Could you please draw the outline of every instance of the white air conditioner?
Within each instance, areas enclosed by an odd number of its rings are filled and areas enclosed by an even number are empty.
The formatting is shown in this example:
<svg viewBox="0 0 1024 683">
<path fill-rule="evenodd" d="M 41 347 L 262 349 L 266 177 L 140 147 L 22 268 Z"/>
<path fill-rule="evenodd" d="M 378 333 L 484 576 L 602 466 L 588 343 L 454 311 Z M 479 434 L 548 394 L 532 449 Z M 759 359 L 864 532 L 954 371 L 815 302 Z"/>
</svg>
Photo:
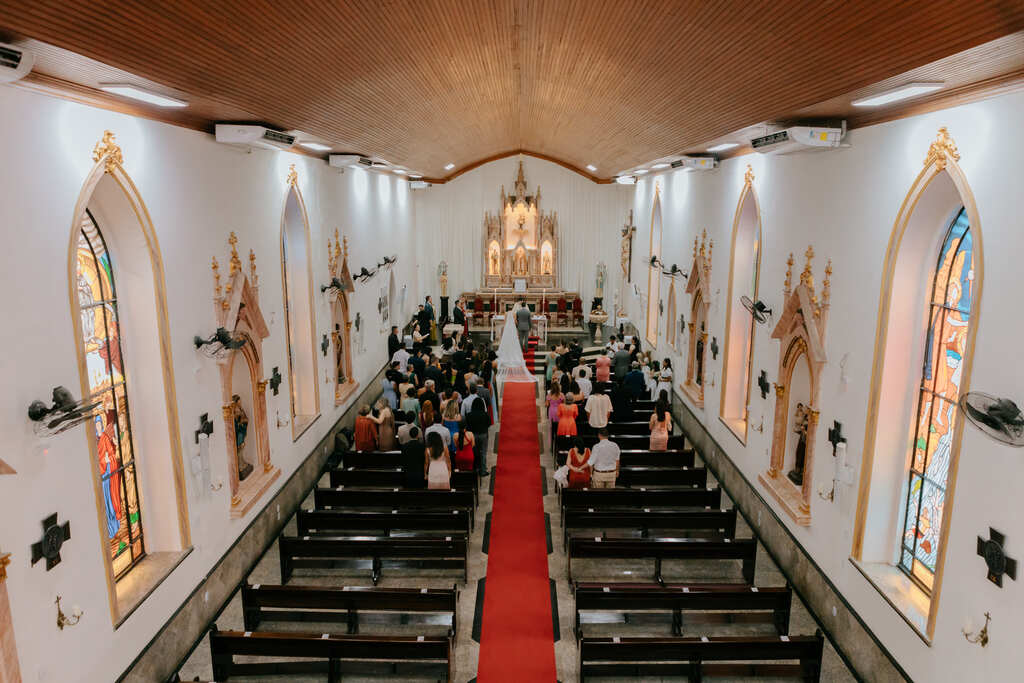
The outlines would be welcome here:
<svg viewBox="0 0 1024 683">
<path fill-rule="evenodd" d="M 712 170 L 717 167 L 718 163 L 716 157 L 706 156 L 685 156 L 670 163 L 673 169 L 682 168 L 688 168 L 698 170 Z"/>
<path fill-rule="evenodd" d="M 295 144 L 296 136 L 273 130 L 259 125 L 224 124 L 218 123 L 215 127 L 215 133 L 216 141 L 222 143 L 274 149 L 289 149 Z"/>
<path fill-rule="evenodd" d="M 786 154 L 798 152 L 837 148 L 845 134 L 845 121 L 842 127 L 806 126 L 793 126 L 751 139 L 751 145 L 756 152 L 764 154 Z"/>
<path fill-rule="evenodd" d="M 414 190 L 421 189 L 425 189 L 431 187 L 431 184 L 425 181 L 421 180 L 410 180 L 409 185 L 410 189 Z"/>
<path fill-rule="evenodd" d="M 14 82 L 21 79 L 31 71 L 35 56 L 33 52 L 4 43 L 0 43 L 0 83 Z"/>
<path fill-rule="evenodd" d="M 330 167 L 343 168 L 353 166 L 369 169 L 376 166 L 372 160 L 359 154 L 331 154 L 328 158 Z"/>
</svg>

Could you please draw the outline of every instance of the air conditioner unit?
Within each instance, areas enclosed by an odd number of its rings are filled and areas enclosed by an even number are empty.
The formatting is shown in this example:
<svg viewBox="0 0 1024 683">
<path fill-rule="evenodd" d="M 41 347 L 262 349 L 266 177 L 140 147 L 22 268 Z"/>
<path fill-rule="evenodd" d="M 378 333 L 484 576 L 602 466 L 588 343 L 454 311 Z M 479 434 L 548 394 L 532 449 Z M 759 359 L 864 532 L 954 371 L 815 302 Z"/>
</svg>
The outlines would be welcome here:
<svg viewBox="0 0 1024 683">
<path fill-rule="evenodd" d="M 217 142 L 271 149 L 290 149 L 296 141 L 296 136 L 273 130 L 259 125 L 224 124 L 218 123 L 215 127 L 215 137 Z"/>
<path fill-rule="evenodd" d="M 13 82 L 21 79 L 31 71 L 35 56 L 33 52 L 4 43 L 0 43 L 0 83 Z"/>
<path fill-rule="evenodd" d="M 424 189 L 428 188 L 432 185 L 426 181 L 420 180 L 413 180 L 409 182 L 409 186 L 411 190 Z"/>
<path fill-rule="evenodd" d="M 786 154 L 804 151 L 810 151 L 835 148 L 839 147 L 842 139 L 845 135 L 845 121 L 841 127 L 809 126 L 792 126 L 752 139 L 750 144 L 756 152 L 766 154 Z"/>
<path fill-rule="evenodd" d="M 356 166 L 368 169 L 375 166 L 371 159 L 358 154 L 331 154 L 328 158 L 330 167 L 343 168 L 351 166 Z"/>
<path fill-rule="evenodd" d="M 685 168 L 689 168 L 699 170 L 711 170 L 717 167 L 718 163 L 717 158 L 710 156 L 685 156 L 671 163 L 672 169 Z"/>
</svg>

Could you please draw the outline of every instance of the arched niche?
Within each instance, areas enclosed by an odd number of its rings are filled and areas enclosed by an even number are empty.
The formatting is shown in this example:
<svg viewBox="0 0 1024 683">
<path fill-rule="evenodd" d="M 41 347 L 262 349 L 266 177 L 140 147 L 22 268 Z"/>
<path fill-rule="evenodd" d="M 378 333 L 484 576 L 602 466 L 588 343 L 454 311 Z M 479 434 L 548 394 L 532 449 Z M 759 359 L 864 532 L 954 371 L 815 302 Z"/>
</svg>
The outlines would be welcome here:
<svg viewBox="0 0 1024 683">
<path fill-rule="evenodd" d="M 293 440 L 297 440 L 319 415 L 319 386 L 317 380 L 317 370 L 310 231 L 307 211 L 298 183 L 297 172 L 292 164 L 288 176 L 288 184 L 281 219 L 281 264 L 286 327 L 287 331 L 291 422 Z"/>
<path fill-rule="evenodd" d="M 488 250 L 488 275 L 493 276 L 501 276 L 501 252 L 500 247 L 497 241 L 491 241 Z"/>
<path fill-rule="evenodd" d="M 726 327 L 720 408 L 720 418 L 742 443 L 746 443 L 748 424 L 748 408 L 751 385 L 756 324 L 752 315 L 738 302 L 742 295 L 756 302 L 758 297 L 762 236 L 761 212 L 755 188 L 752 168 L 748 165 L 733 222 L 728 294 L 726 308 Z"/>
<path fill-rule="evenodd" d="M 129 572 L 116 579 L 110 551 L 105 543 L 101 553 L 105 565 L 112 622 L 118 626 L 170 571 L 191 547 L 189 521 L 166 299 L 164 269 L 155 227 L 139 191 L 123 167 L 123 153 L 108 130 L 93 151 L 94 165 L 85 179 L 73 212 L 68 248 L 67 279 L 74 342 L 78 361 L 81 396 L 89 395 L 90 383 L 83 347 L 82 313 L 77 290 L 78 247 L 83 218 L 89 212 L 101 229 L 116 272 L 120 335 L 128 343 L 122 361 L 130 395 L 128 409 L 132 427 L 140 513 L 144 522 L 146 555 L 138 566 L 155 559 L 164 569 L 142 572 Z M 100 539 L 108 539 L 103 488 L 99 474 L 97 436 L 94 429 L 85 429 L 93 482 Z"/>
<path fill-rule="evenodd" d="M 352 344 L 351 323 L 348 294 L 354 291 L 354 284 L 347 261 L 348 256 L 347 237 L 343 244 L 336 229 L 335 231 L 333 248 L 330 238 L 327 245 L 328 261 L 328 272 L 330 285 L 328 289 L 331 318 L 331 336 L 333 352 L 333 380 L 335 405 L 341 405 L 359 386 L 354 377 L 354 370 L 352 362 Z"/>
<path fill-rule="evenodd" d="M 693 257 L 686 291 L 691 297 L 688 328 L 689 332 L 689 343 L 687 352 L 686 375 L 681 388 L 699 409 L 704 407 L 704 389 L 707 372 L 708 317 L 710 302 L 711 259 L 714 241 L 708 242 L 706 231 L 703 231 L 699 243 L 696 237 L 694 241 Z"/>
<path fill-rule="evenodd" d="M 949 226 L 961 209 L 966 213 L 971 233 L 973 257 L 972 293 L 965 353 L 960 360 L 960 396 L 969 391 L 984 278 L 982 227 L 976 201 L 959 161 L 959 151 L 944 127 L 930 146 L 922 170 L 912 183 L 895 220 L 885 256 L 882 281 L 851 557 L 867 578 L 927 641 L 933 637 L 943 579 L 949 530 L 953 514 L 964 420 L 959 418 L 952 433 L 938 549 L 930 594 L 920 591 L 916 600 L 900 600 L 888 587 L 899 551 L 902 526 L 903 492 L 910 460 L 908 445 L 914 436 L 916 398 L 924 355 L 923 338 L 928 325 L 929 288 L 936 265 L 936 255 Z"/>
<path fill-rule="evenodd" d="M 821 373 L 827 360 L 824 348 L 829 308 L 831 261 L 826 266 L 820 301 L 816 292 L 811 267 L 814 251 L 810 246 L 806 253 L 807 262 L 796 287 L 791 289 L 793 258 L 790 254 L 784 290 L 784 308 L 772 333 L 772 338 L 781 340 L 770 458 L 767 470 L 759 475 L 759 480 L 797 524 L 807 527 L 811 520 L 810 500 L 813 493 L 814 447 L 819 418 L 819 398 Z M 787 467 L 787 463 L 792 464 L 802 455 L 802 468 Z M 793 476 L 795 468 L 800 477 Z"/>
<path fill-rule="evenodd" d="M 677 314 L 677 310 L 675 284 L 674 279 L 671 279 L 668 300 L 667 311 L 666 340 L 671 347 L 678 350 L 678 336 L 676 320 Z"/>
<path fill-rule="evenodd" d="M 554 271 L 553 250 L 551 242 L 546 239 L 541 246 L 541 253 L 540 257 L 541 261 L 541 269 L 540 271 L 542 275 L 552 275 Z"/>
<path fill-rule="evenodd" d="M 235 234 L 231 233 L 227 280 L 222 293 L 218 263 L 214 260 L 215 293 L 214 308 L 218 326 L 229 331 L 234 339 L 245 340 L 239 349 L 227 349 L 218 356 L 222 393 L 222 416 L 224 424 L 227 472 L 231 495 L 231 518 L 243 517 L 281 474 L 271 461 L 266 396 L 268 381 L 264 379 L 262 342 L 270 335 L 260 305 L 254 253 L 250 251 L 248 277 L 244 271 L 237 252 Z"/>
<path fill-rule="evenodd" d="M 663 223 L 660 196 L 660 188 L 656 183 L 652 211 L 650 237 L 646 321 L 646 339 L 653 347 L 657 347 L 659 328 L 659 316 L 661 267 L 654 264 L 655 259 L 661 260 Z"/>
</svg>

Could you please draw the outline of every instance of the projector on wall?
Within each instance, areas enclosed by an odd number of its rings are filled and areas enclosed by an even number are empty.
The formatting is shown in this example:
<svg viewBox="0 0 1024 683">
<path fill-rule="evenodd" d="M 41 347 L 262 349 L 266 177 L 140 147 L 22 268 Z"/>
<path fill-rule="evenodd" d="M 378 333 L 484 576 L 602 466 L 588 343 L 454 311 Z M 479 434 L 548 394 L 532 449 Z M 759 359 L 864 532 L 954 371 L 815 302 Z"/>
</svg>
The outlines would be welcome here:
<svg viewBox="0 0 1024 683">
<path fill-rule="evenodd" d="M 217 142 L 270 149 L 290 149 L 296 141 L 296 136 L 256 125 L 227 124 L 218 123 L 215 127 L 215 137 Z"/>
<path fill-rule="evenodd" d="M 361 167 L 367 169 L 373 168 L 374 164 L 372 160 L 359 154 L 332 154 L 328 156 L 329 166 L 337 168 L 343 168 L 353 166 Z"/>
<path fill-rule="evenodd" d="M 812 151 L 839 147 L 846 130 L 844 121 L 841 127 L 809 126 L 792 126 L 752 139 L 750 144 L 756 152 L 764 154 L 786 154 L 804 151 Z"/>
<path fill-rule="evenodd" d="M 689 168 L 697 170 L 712 170 L 717 167 L 718 163 L 717 158 L 710 156 L 685 156 L 671 163 L 672 169 L 683 168 Z"/>
<path fill-rule="evenodd" d="M 0 43 L 0 83 L 13 82 L 21 79 L 31 71 L 35 57 L 33 52 L 4 43 Z"/>
</svg>

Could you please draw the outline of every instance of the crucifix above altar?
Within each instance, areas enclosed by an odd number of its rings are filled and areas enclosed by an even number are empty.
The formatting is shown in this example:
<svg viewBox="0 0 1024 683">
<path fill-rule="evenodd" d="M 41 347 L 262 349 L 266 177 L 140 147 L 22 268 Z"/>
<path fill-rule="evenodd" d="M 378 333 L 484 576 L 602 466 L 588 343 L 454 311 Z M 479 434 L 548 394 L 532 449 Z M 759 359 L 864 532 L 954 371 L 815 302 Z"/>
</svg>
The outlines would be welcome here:
<svg viewBox="0 0 1024 683">
<path fill-rule="evenodd" d="M 501 210 L 497 215 L 486 212 L 484 222 L 485 231 L 484 250 L 484 288 L 513 287 L 518 280 L 524 280 L 528 289 L 553 289 L 557 287 L 557 213 L 544 214 L 539 210 L 540 188 L 532 195 L 528 193 L 521 160 L 512 194 L 507 194 L 503 185 L 501 191 Z"/>
</svg>

